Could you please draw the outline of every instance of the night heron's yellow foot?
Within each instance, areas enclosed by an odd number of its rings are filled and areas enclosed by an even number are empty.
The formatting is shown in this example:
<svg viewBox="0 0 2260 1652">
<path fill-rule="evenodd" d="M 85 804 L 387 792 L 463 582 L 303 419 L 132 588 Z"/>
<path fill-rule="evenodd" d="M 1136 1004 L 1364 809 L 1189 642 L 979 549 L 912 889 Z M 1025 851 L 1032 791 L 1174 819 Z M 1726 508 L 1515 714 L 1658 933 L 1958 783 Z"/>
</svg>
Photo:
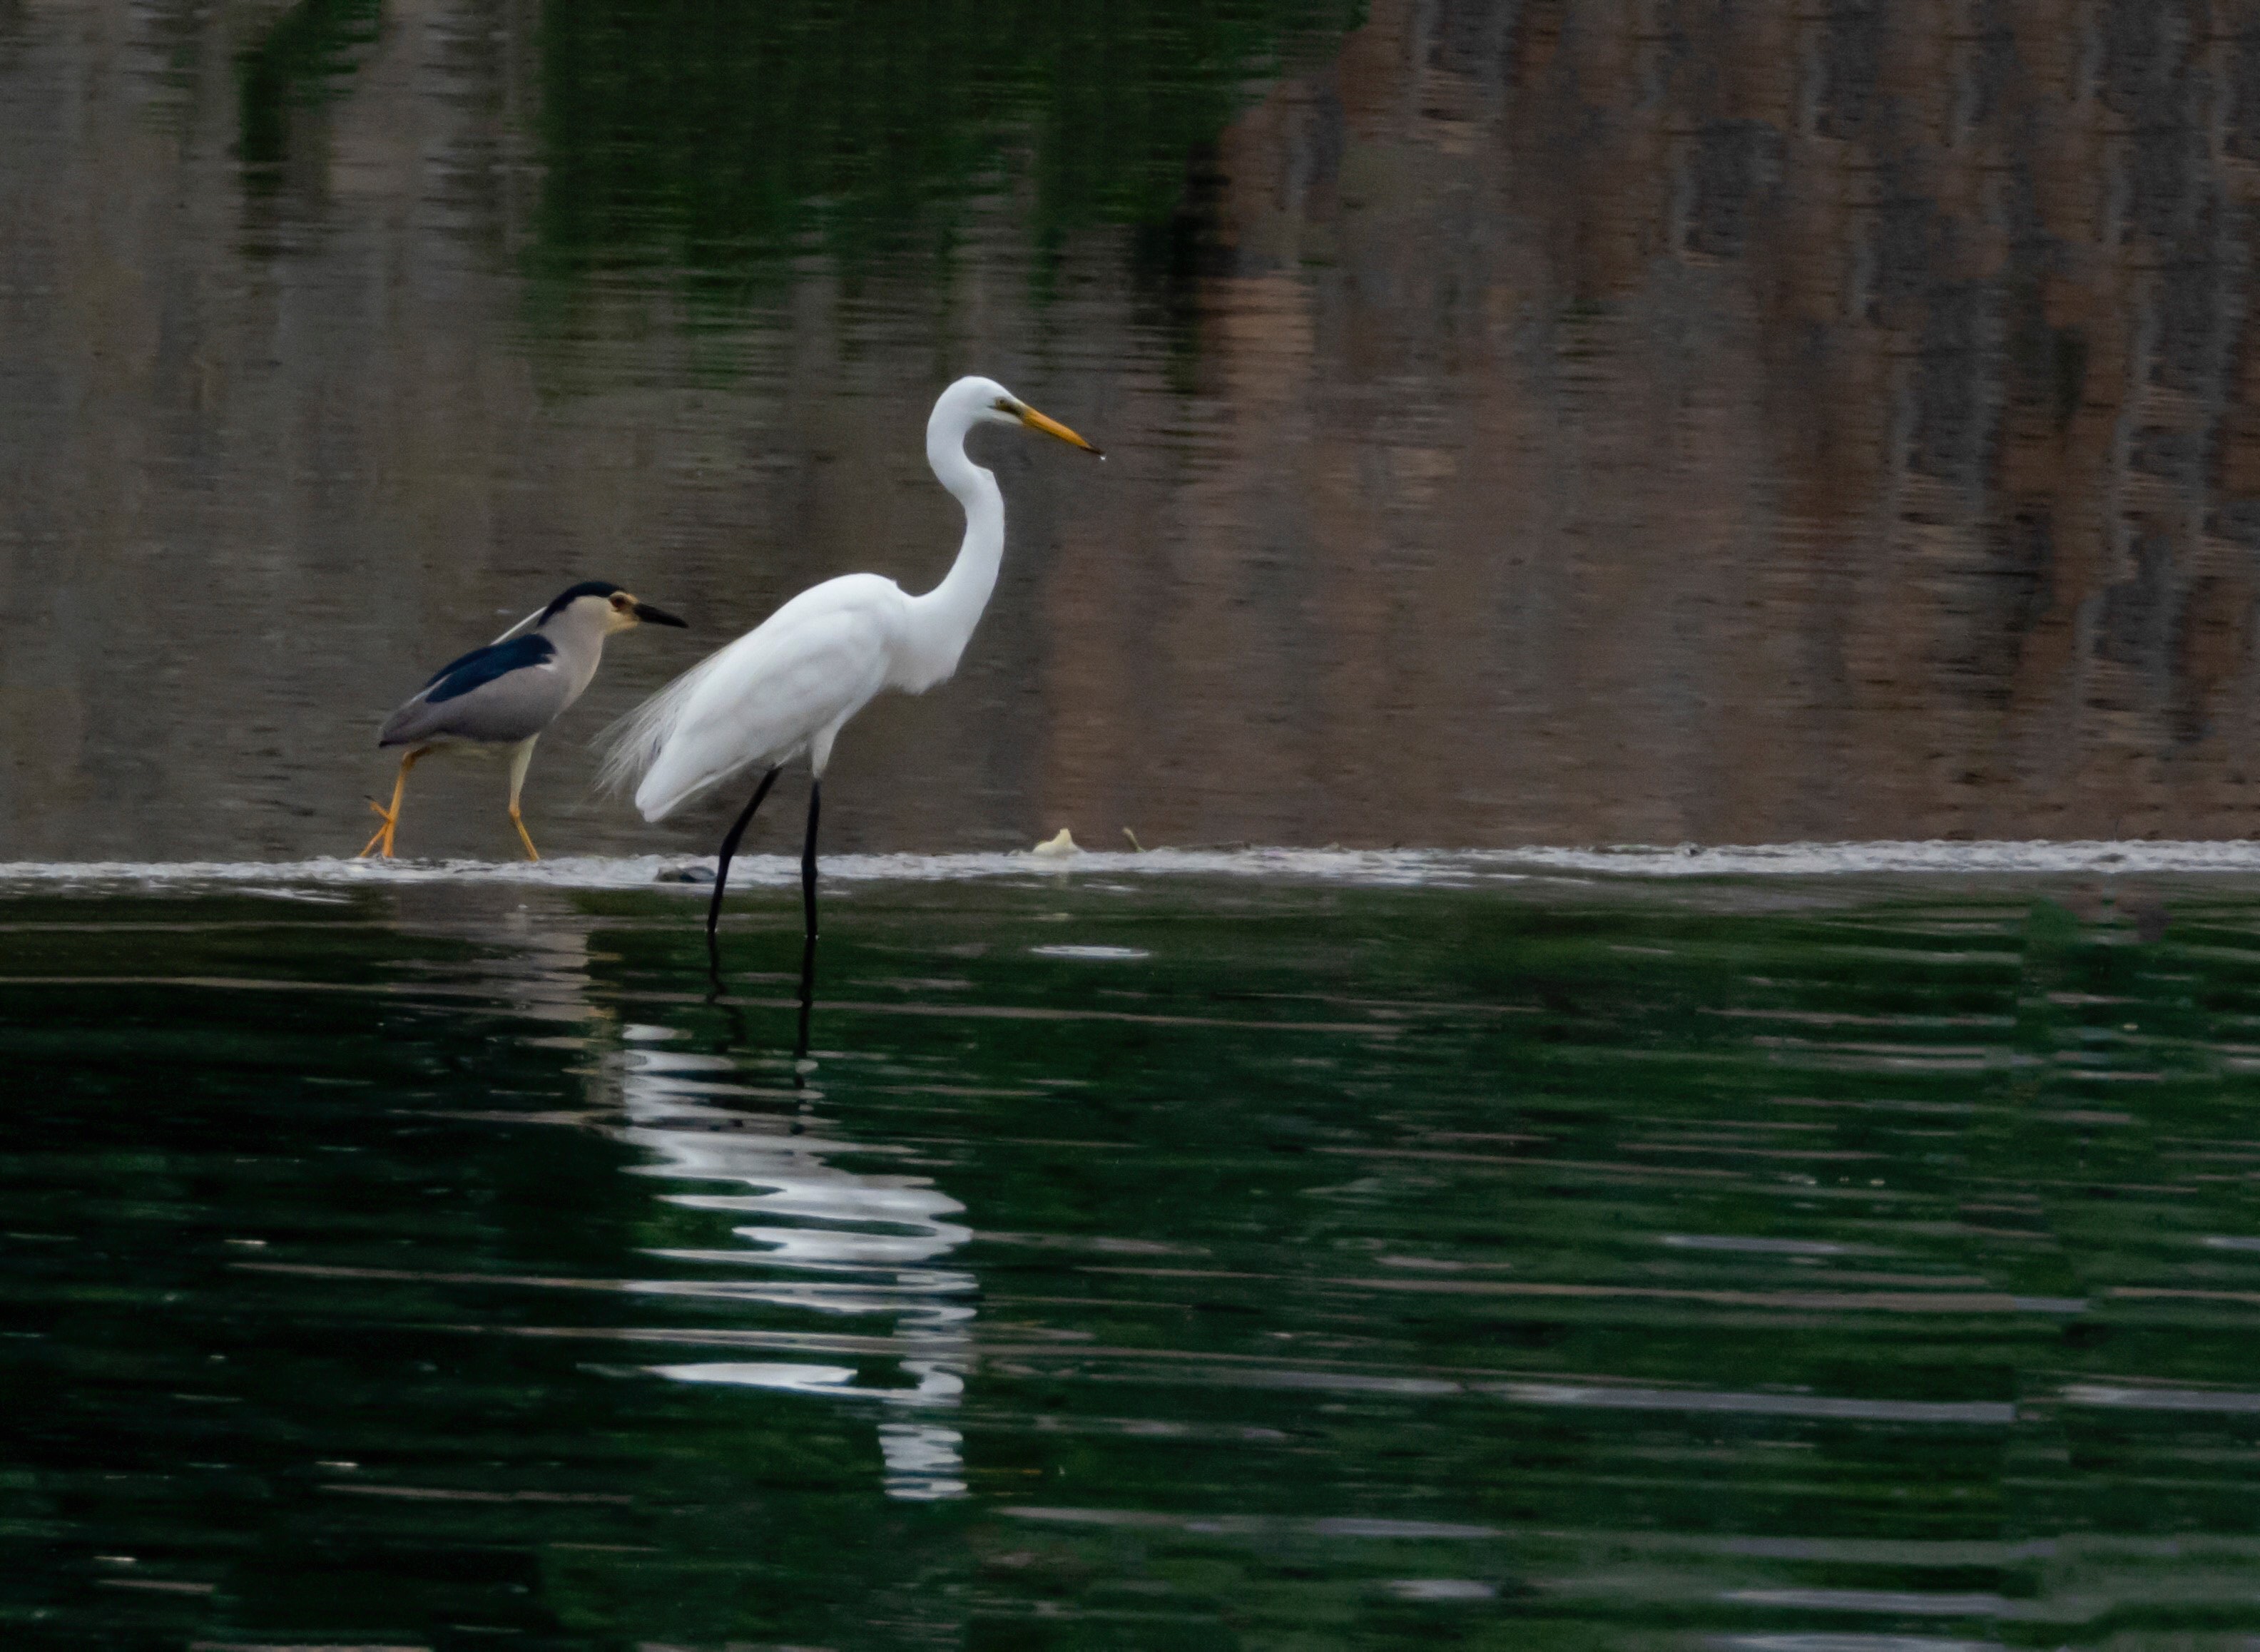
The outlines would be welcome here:
<svg viewBox="0 0 2260 1652">
<path fill-rule="evenodd" d="M 524 825 L 519 811 L 515 805 L 509 810 L 511 819 L 524 844 L 529 861 L 539 862 L 541 858 Z"/>
<path fill-rule="evenodd" d="M 393 858 L 391 838 L 397 825 L 397 815 L 370 798 L 369 806 L 372 812 L 378 815 L 383 823 L 355 858 L 367 858 L 382 846 L 383 858 Z"/>
<path fill-rule="evenodd" d="M 380 852 L 383 858 L 394 858 L 394 841 L 408 773 L 430 748 L 419 747 L 408 752 L 404 757 L 397 775 L 395 789 L 390 808 L 368 798 L 368 807 L 384 822 L 356 858 L 367 858 L 373 850 Z"/>
</svg>

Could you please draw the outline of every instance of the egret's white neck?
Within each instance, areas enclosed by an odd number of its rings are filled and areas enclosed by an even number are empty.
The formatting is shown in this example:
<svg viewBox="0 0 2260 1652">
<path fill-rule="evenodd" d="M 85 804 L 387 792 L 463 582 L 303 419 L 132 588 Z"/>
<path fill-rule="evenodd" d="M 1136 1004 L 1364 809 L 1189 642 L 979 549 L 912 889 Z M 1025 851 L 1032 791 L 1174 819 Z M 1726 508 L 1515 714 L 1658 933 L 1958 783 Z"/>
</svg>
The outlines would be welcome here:
<svg viewBox="0 0 2260 1652">
<path fill-rule="evenodd" d="M 938 407 L 927 430 L 926 447 L 930 468 L 965 510 L 966 527 L 960 550 L 948 575 L 933 590 L 912 600 L 913 635 L 908 640 L 916 655 L 915 670 L 906 673 L 920 690 L 952 674 L 991 597 L 999 569 L 1005 533 L 1003 497 L 992 473 L 970 461 L 962 446 L 971 420 Z"/>
</svg>

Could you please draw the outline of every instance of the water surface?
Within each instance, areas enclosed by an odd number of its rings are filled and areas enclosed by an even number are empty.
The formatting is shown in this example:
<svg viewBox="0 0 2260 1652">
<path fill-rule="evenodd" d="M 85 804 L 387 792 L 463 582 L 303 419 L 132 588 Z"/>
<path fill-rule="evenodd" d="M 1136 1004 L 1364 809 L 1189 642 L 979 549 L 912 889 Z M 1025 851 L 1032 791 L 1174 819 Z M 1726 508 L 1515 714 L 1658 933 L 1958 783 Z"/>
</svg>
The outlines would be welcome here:
<svg viewBox="0 0 2260 1652">
<path fill-rule="evenodd" d="M 626 639 L 534 766 L 528 811 L 546 853 L 712 850 L 720 807 L 654 833 L 616 804 L 583 804 L 588 737 L 638 696 L 819 577 L 871 569 L 921 590 L 940 576 L 959 525 L 919 457 L 930 397 L 955 374 L 984 370 L 1109 447 L 1103 470 L 1062 449 L 986 440 L 1012 510 L 1003 583 L 959 680 L 926 700 L 875 707 L 843 740 L 826 817 L 840 849 L 918 853 L 1020 847 L 1069 825 L 1084 843 L 1479 846 L 1852 838 L 2238 838 L 2251 832 L 2260 510 L 2260 361 L 2254 321 L 2260 25 L 2227 0 L 1761 0 L 1724 7 L 1552 0 L 1124 0 L 1123 4 L 629 5 L 619 0 L 254 0 L 82 7 L 16 0 L 0 11 L 0 859 L 297 859 L 354 848 L 387 773 L 373 731 L 423 676 L 580 576 L 623 581 L 699 628 Z M 497 773 L 422 772 L 402 834 L 413 854 L 493 857 L 512 846 Z"/>
<path fill-rule="evenodd" d="M 725 929 L 730 994 L 706 998 L 693 890 L 442 878 L 11 882 L 0 904 L 4 1430 L 0 1620 L 11 1647 L 420 1648 L 1637 1646 L 1879 1652 L 1997 1646 L 2228 1647 L 2260 1631 L 2250 1330 L 2260 1284 L 2248 1112 L 2260 1044 L 2260 881 L 2181 871 L 1631 877 L 1563 868 L 1447 876 L 1366 862 L 1267 875 L 1019 866 L 970 880 L 871 869 L 833 885 L 811 1057 L 791 1059 L 797 898 L 755 876 Z"/>
</svg>

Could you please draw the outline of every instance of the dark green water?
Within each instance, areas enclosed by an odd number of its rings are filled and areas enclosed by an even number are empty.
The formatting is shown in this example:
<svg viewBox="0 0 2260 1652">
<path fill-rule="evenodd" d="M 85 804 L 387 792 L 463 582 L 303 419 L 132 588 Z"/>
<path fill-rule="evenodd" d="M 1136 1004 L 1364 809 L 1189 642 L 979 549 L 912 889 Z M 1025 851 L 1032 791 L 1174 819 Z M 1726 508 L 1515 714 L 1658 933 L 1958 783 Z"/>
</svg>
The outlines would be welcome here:
<svg viewBox="0 0 2260 1652">
<path fill-rule="evenodd" d="M 2260 1045 L 2260 887 L 2245 881 L 1536 881 L 1477 890 L 1093 878 L 852 885 L 832 900 L 812 1063 L 790 1062 L 791 895 L 754 894 L 728 936 L 740 998 L 705 1004 L 688 901 L 488 885 L 11 896 L 0 902 L 5 1269 L 0 1640 L 11 1648 L 944 1648 L 1733 1647 L 1763 1652 L 1930 1652 L 1969 1645 L 2243 1647 L 2260 1628 L 2260 1221 L 2249 1109 Z"/>
</svg>

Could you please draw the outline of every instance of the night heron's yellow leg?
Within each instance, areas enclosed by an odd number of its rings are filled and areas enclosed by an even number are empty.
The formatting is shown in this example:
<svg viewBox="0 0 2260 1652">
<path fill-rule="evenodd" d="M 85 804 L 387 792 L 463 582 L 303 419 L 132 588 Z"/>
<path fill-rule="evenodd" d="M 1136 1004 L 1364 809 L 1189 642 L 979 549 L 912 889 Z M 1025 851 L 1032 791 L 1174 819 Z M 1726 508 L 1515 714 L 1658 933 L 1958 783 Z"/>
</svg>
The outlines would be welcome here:
<svg viewBox="0 0 2260 1652">
<path fill-rule="evenodd" d="M 433 748 L 423 747 L 411 749 L 404 757 L 397 778 L 391 805 L 389 810 L 370 799 L 369 807 L 384 822 L 355 858 L 366 858 L 374 851 L 380 850 L 383 858 L 394 858 L 394 839 L 406 779 L 411 768 Z"/>
<path fill-rule="evenodd" d="M 511 763 L 509 815 L 521 839 L 530 861 L 539 862 L 540 857 L 523 822 L 519 804 L 519 797 L 524 778 L 531 761 L 537 735 L 522 742 L 514 752 Z"/>
</svg>

